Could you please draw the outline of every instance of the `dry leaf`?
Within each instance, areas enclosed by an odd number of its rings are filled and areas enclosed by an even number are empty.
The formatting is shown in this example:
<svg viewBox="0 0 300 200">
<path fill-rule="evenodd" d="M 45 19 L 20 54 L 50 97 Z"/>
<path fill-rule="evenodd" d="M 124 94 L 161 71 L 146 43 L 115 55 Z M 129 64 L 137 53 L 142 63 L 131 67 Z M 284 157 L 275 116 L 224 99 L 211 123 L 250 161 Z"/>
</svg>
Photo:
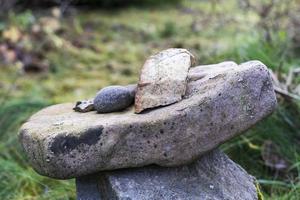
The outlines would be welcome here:
<svg viewBox="0 0 300 200">
<path fill-rule="evenodd" d="M 15 43 L 19 41 L 22 35 L 18 28 L 13 26 L 3 32 L 3 38 L 13 43 Z"/>
</svg>

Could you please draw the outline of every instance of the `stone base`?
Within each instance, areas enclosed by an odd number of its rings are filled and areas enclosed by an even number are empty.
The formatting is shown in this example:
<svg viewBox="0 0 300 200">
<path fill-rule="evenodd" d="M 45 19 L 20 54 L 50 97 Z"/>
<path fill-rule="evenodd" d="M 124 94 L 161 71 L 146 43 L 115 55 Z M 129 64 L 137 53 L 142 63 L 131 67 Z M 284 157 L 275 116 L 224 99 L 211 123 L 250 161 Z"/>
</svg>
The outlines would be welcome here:
<svg viewBox="0 0 300 200">
<path fill-rule="evenodd" d="M 250 175 L 238 165 L 231 160 L 223 153 L 218 150 L 215 150 L 203 156 L 192 164 L 179 167 L 170 168 L 155 166 L 151 166 L 139 168 L 124 169 L 77 178 L 76 182 L 77 186 L 77 195 L 80 200 L 160 200 L 258 200 L 255 184 L 255 178 Z"/>
</svg>

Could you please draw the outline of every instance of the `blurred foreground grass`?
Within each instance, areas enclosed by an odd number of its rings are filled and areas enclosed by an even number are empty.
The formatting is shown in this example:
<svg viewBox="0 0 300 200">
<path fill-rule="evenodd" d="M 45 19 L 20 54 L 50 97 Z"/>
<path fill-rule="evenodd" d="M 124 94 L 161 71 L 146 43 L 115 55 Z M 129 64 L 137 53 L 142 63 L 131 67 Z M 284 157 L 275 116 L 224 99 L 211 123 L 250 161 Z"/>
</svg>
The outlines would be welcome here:
<svg viewBox="0 0 300 200">
<path fill-rule="evenodd" d="M 186 1 L 180 6 L 156 8 L 136 8 L 132 7 L 118 10 L 78 10 L 72 9 L 62 18 L 54 17 L 50 10 L 26 11 L 18 14 L 11 12 L 6 20 L 0 22 L 0 28 L 3 32 L 17 28 L 18 42 L 9 41 L 10 44 L 24 53 L 42 54 L 41 61 L 47 68 L 38 73 L 31 73 L 23 69 L 25 64 L 19 61 L 0 63 L 0 199 L 75 199 L 75 187 L 73 181 L 59 181 L 40 176 L 30 168 L 17 140 L 17 132 L 19 127 L 31 114 L 48 105 L 69 101 L 74 102 L 78 100 L 90 98 L 102 87 L 113 84 L 119 84 L 123 85 L 137 82 L 139 70 L 146 58 L 156 52 L 171 47 L 182 47 L 191 50 L 198 59 L 197 64 L 217 63 L 226 60 L 232 60 L 238 63 L 253 59 L 260 60 L 273 70 L 284 76 L 288 73 L 289 69 L 300 65 L 299 55 L 292 47 L 293 43 L 285 29 L 271 32 L 272 41 L 266 40 L 264 32 L 257 27 L 260 19 L 255 13 L 242 11 L 235 2 L 231 0 L 218 4 L 212 4 L 208 1 Z M 279 107 L 275 113 L 269 118 L 260 123 L 245 134 L 234 139 L 222 147 L 229 156 L 257 178 L 261 186 L 265 198 L 282 200 L 299 199 L 300 193 L 300 132 L 300 115 L 299 102 L 278 97 Z M 271 143 L 279 149 L 270 155 L 284 162 L 286 166 L 283 170 L 266 164 L 266 160 L 273 159 L 264 156 L 266 145 Z M 15 38 L 1 38 L 2 42 Z M 295 84 L 300 84 L 297 78 Z"/>
</svg>

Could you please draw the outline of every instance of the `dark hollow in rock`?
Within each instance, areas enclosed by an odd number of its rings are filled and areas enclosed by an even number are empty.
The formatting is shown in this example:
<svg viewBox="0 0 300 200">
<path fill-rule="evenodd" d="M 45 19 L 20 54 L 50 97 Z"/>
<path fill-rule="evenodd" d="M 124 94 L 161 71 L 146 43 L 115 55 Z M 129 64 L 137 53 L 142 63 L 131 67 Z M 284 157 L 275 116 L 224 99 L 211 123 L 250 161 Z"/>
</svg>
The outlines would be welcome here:
<svg viewBox="0 0 300 200">
<path fill-rule="evenodd" d="M 55 155 L 61 154 L 68 153 L 82 144 L 91 145 L 93 145 L 97 143 L 100 139 L 103 129 L 102 125 L 101 127 L 97 128 L 89 129 L 83 134 L 78 137 L 70 135 L 61 134 L 56 136 L 53 143 L 51 144 L 50 149 L 54 154 Z"/>
</svg>

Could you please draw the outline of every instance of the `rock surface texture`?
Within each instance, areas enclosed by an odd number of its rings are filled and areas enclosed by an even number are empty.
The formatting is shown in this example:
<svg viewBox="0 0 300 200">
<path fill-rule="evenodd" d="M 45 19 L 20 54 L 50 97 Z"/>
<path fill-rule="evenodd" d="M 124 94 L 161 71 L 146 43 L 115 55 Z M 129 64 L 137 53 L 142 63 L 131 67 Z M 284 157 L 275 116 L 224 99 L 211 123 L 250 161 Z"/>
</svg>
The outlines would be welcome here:
<svg viewBox="0 0 300 200">
<path fill-rule="evenodd" d="M 19 134 L 20 140 L 32 165 L 39 174 L 62 179 L 76 177 L 101 171 L 132 167 L 138 167 L 156 163 L 161 166 L 176 166 L 189 163 L 228 140 L 243 132 L 262 119 L 272 113 L 276 106 L 276 98 L 268 70 L 265 65 L 258 61 L 251 61 L 238 66 L 232 63 L 228 66 L 228 62 L 213 67 L 201 66 L 191 69 L 189 73 L 205 73 L 203 77 L 194 78 L 188 83 L 184 99 L 177 103 L 145 112 L 141 114 L 135 114 L 132 107 L 122 112 L 103 114 L 98 114 L 94 112 L 83 113 L 73 112 L 71 103 L 55 105 L 44 109 L 32 116 L 22 127 Z"/>
<path fill-rule="evenodd" d="M 186 90 L 188 70 L 193 65 L 194 61 L 194 56 L 189 52 L 185 49 L 181 49 L 172 48 L 163 51 L 150 57 L 145 63 L 141 71 L 137 91 L 135 98 L 135 112 L 139 113 L 146 109 L 161 106 L 168 105 L 177 102 L 182 99 L 184 95 Z"/>
<path fill-rule="evenodd" d="M 134 169 L 125 169 L 101 173 L 98 178 L 99 180 L 101 200 L 189 200 L 257 200 L 258 198 L 255 183 L 255 178 L 249 175 L 238 165 L 231 160 L 223 153 L 217 150 L 215 150 L 202 157 L 192 164 L 179 167 L 170 168 L 166 168 L 155 166 L 151 166 Z"/>
</svg>

